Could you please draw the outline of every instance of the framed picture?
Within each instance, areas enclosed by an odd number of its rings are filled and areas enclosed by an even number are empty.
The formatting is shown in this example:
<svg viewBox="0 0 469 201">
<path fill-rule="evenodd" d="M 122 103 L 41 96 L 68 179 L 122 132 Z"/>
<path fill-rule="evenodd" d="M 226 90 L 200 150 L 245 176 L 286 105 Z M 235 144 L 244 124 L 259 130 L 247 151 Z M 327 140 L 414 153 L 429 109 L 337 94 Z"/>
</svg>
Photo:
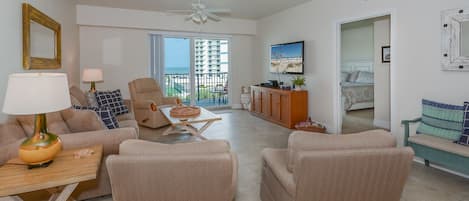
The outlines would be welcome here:
<svg viewBox="0 0 469 201">
<path fill-rule="evenodd" d="M 391 61 L 391 50 L 390 46 L 383 46 L 382 49 L 382 63 L 390 63 Z"/>
</svg>

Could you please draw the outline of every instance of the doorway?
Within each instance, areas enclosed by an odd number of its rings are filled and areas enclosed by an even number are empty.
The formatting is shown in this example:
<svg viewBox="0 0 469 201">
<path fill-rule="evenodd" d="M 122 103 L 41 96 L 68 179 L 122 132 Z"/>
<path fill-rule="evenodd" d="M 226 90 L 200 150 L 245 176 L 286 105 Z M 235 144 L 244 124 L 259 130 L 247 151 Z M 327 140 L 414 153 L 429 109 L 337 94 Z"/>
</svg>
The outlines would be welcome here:
<svg viewBox="0 0 469 201">
<path fill-rule="evenodd" d="M 180 98 L 185 105 L 195 105 L 208 108 L 219 108 L 229 106 L 229 53 L 229 40 L 224 38 L 189 36 L 152 35 L 152 62 L 151 73 L 155 79 L 159 81 L 162 88 L 166 96 L 175 96 Z"/>
<path fill-rule="evenodd" d="M 340 53 L 338 69 L 340 74 L 339 85 L 339 126 L 340 132 L 345 134 L 365 131 L 380 128 L 389 130 L 391 117 L 390 111 L 390 55 L 391 33 L 391 19 L 390 15 L 386 15 L 342 23 L 340 25 L 339 47 Z"/>
</svg>

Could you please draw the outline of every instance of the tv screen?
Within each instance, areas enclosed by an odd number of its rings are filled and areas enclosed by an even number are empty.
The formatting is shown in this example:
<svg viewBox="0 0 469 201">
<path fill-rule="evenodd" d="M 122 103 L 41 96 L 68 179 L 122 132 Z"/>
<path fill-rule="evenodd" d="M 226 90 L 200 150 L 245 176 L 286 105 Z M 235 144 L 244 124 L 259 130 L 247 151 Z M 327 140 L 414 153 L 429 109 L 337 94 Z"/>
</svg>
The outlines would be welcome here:
<svg viewBox="0 0 469 201">
<path fill-rule="evenodd" d="M 289 43 L 274 45 L 271 46 L 271 60 L 270 73 L 279 73 L 300 74 L 304 74 L 304 41 L 300 41 L 298 42 Z"/>
</svg>

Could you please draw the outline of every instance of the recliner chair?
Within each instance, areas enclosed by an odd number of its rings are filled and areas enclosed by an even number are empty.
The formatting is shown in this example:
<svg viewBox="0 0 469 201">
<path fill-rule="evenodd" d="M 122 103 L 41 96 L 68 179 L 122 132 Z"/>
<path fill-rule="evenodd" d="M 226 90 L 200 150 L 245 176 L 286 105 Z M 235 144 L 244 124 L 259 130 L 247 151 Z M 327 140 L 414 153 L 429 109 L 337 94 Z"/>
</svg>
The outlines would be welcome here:
<svg viewBox="0 0 469 201">
<path fill-rule="evenodd" d="M 131 97 L 132 105 L 135 117 L 139 125 L 151 128 L 159 128 L 167 125 L 170 123 L 168 121 L 158 108 L 165 106 L 172 105 L 176 105 L 179 103 L 179 99 L 176 97 L 164 97 L 163 93 L 158 83 L 152 78 L 141 78 L 132 81 L 128 83 L 130 93 Z"/>
</svg>

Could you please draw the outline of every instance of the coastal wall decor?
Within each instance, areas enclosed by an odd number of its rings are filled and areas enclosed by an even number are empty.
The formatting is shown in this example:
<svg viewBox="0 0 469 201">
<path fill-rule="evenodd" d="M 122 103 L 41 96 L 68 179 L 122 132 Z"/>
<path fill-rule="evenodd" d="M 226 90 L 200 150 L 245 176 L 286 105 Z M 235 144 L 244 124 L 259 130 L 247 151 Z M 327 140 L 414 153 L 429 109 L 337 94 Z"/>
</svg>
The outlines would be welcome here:
<svg viewBox="0 0 469 201">
<path fill-rule="evenodd" d="M 390 63 L 391 61 L 391 47 L 389 46 L 383 46 L 382 49 L 382 63 Z"/>
<path fill-rule="evenodd" d="M 461 71 L 469 71 L 469 7 L 464 9 L 455 9 L 447 10 L 443 11 L 441 15 L 442 21 L 441 30 L 442 34 L 441 48 L 442 46 L 441 58 L 442 70 Z"/>
<path fill-rule="evenodd" d="M 27 70 L 32 69 L 57 69 L 61 68 L 61 25 L 51 18 L 29 4 L 23 3 L 22 7 L 23 17 L 22 21 L 23 31 L 23 68 Z"/>
</svg>

